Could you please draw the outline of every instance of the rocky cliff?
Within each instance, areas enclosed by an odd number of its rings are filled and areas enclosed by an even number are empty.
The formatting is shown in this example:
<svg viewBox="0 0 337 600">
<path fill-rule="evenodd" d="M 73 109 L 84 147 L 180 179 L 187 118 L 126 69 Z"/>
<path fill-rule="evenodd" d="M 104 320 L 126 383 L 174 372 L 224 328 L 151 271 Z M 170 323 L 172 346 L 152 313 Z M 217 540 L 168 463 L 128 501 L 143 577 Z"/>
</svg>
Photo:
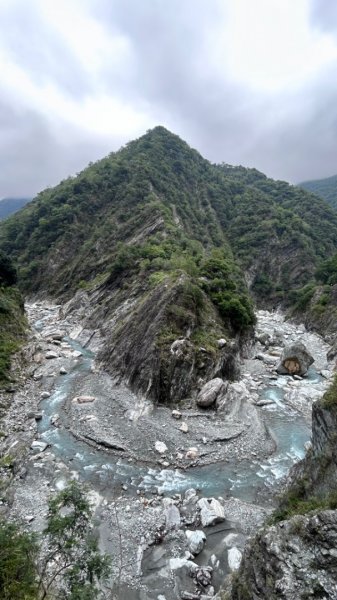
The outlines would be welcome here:
<svg viewBox="0 0 337 600">
<path fill-rule="evenodd" d="M 336 380 L 323 399 L 313 405 L 312 446 L 304 460 L 295 467 L 291 475 L 289 484 L 272 519 L 273 524 L 264 528 L 247 546 L 240 569 L 233 579 L 232 587 L 223 597 L 235 600 L 275 599 L 293 600 L 317 598 L 333 599 L 337 598 L 337 396 L 337 385 Z"/>
</svg>

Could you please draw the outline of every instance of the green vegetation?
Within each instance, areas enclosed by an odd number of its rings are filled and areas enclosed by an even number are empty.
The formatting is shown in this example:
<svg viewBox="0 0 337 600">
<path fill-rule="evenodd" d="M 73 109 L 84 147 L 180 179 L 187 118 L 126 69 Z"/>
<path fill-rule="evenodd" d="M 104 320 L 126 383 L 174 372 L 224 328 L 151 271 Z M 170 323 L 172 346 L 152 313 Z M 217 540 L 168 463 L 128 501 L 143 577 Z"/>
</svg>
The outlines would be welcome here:
<svg viewBox="0 0 337 600">
<path fill-rule="evenodd" d="M 316 289 L 315 283 L 308 283 L 308 284 L 299 289 L 295 290 L 291 293 L 293 308 L 295 312 L 304 312 L 307 308 L 315 293 Z"/>
<path fill-rule="evenodd" d="M 100 555 L 98 548 L 98 542 L 93 532 L 92 523 L 92 512 L 84 493 L 76 482 L 71 482 L 66 488 L 50 500 L 47 518 L 47 526 L 43 533 L 43 546 L 38 535 L 25 532 L 17 525 L 0 521 L 0 596 L 2 600 L 51 600 L 55 599 L 80 600 L 96 600 L 102 596 L 98 586 L 99 582 L 106 580 L 110 572 L 110 559 L 108 555 Z"/>
<path fill-rule="evenodd" d="M 335 209 L 337 208 L 337 175 L 335 175 L 330 177 L 318 180 L 313 180 L 304 182 L 298 185 L 302 188 L 315 194 L 324 200 L 329 204 Z"/>
<path fill-rule="evenodd" d="M 333 382 L 323 396 L 322 400 L 321 401 L 321 406 L 326 409 L 332 410 L 333 409 L 337 409 L 337 373 L 334 378 Z"/>
<path fill-rule="evenodd" d="M 37 583 L 36 564 L 38 553 L 38 547 L 36 536 L 30 533 L 25 532 L 15 525 L 7 522 L 0 522 L 0 596 L 2 600 L 37 600 Z"/>
<path fill-rule="evenodd" d="M 335 255 L 328 259 L 320 263 L 315 273 L 315 276 L 318 282 L 329 285 L 335 285 L 337 282 L 337 253 Z"/>
<path fill-rule="evenodd" d="M 22 298 L 20 292 L 13 286 L 16 282 L 16 272 L 12 263 L 4 253 L 0 251 L 0 387 L 10 380 L 10 367 L 12 354 L 18 350 L 24 338 L 26 323 L 24 315 Z"/>
<path fill-rule="evenodd" d="M 78 174 L 41 193 L 18 213 L 0 225 L 0 248 L 18 263 L 20 285 L 23 290 L 33 292 L 42 289 L 57 296 L 70 297 L 78 289 L 91 289 L 96 285 L 123 285 L 144 274 L 152 287 L 157 280 L 155 274 L 169 272 L 172 278 L 182 272 L 196 278 L 214 249 L 221 249 L 230 265 L 235 287 L 210 291 L 214 302 L 225 318 L 231 320 L 234 329 L 246 328 L 252 322 L 246 287 L 237 285 L 238 277 L 243 283 L 242 268 L 256 273 L 251 289 L 256 297 L 265 301 L 289 304 L 289 291 L 307 285 L 320 261 L 337 252 L 337 215 L 323 202 L 302 190 L 284 183 L 271 180 L 254 169 L 211 164 L 176 136 L 161 127 L 156 128 Z"/>
<path fill-rule="evenodd" d="M 304 479 L 298 479 L 288 492 L 285 493 L 281 499 L 279 508 L 275 510 L 269 522 L 271 524 L 288 519 L 296 515 L 303 515 L 316 510 L 337 509 L 337 490 L 320 496 L 313 493 L 308 494 Z"/>
</svg>

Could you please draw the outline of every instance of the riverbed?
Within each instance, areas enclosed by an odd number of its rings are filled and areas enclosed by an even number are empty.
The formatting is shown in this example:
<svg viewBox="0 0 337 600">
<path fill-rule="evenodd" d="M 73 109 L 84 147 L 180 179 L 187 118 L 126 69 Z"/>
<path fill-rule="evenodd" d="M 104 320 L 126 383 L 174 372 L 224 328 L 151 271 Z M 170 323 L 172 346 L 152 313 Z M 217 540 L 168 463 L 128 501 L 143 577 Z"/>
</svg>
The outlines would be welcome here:
<svg viewBox="0 0 337 600">
<path fill-rule="evenodd" d="M 240 386 L 236 391 L 241 404 L 234 416 L 209 411 L 199 414 L 191 402 L 180 409 L 189 431 L 184 434 L 171 414 L 172 407 L 154 407 L 144 399 L 137 397 L 122 383 L 118 383 L 99 369 L 95 361 L 95 344 L 79 344 L 81 328 L 71 318 L 61 319 L 60 307 L 38 303 L 26 307 L 41 354 L 32 374 L 34 389 L 42 414 L 37 421 L 36 439 L 46 446 L 41 452 L 31 451 L 24 478 L 17 480 L 13 509 L 19 515 L 29 517 L 30 527 L 39 531 L 43 525 L 47 499 L 52 491 L 62 489 L 71 478 L 85 482 L 95 507 L 102 548 L 124 559 L 119 593 L 122 598 L 157 598 L 160 593 L 168 600 L 179 597 L 182 587 L 189 585 L 184 573 L 170 569 L 170 559 L 183 557 L 186 550 L 185 528 L 196 529 L 197 521 L 181 522 L 181 526 L 170 531 L 160 546 L 153 544 L 156 534 L 165 521 L 165 508 L 162 497 L 170 498 L 184 515 L 184 493 L 193 487 L 199 496 L 220 498 L 226 514 L 226 525 L 206 529 L 207 543 L 197 559 L 199 565 L 212 565 L 215 590 L 229 570 L 227 552 L 234 547 L 242 551 L 246 536 L 252 533 L 270 511 L 290 467 L 305 455 L 305 445 L 310 441 L 310 418 L 312 401 L 320 397 L 328 385 L 332 375 L 332 365 L 325 360 L 329 347 L 318 335 L 307 332 L 304 327 L 285 322 L 282 313 L 258 312 L 257 343 L 242 362 Z M 316 360 L 305 378 L 278 376 L 275 371 L 283 346 L 294 341 L 302 341 Z M 191 462 L 184 457 L 190 446 L 198 448 L 197 460 Z M 82 394 L 96 398 L 92 403 L 78 404 L 72 400 Z M 167 451 L 163 457 L 154 450 L 157 439 L 167 444 Z M 123 532 L 123 548 L 116 531 L 117 520 Z M 115 579 L 121 567 L 119 558 L 114 566 Z M 56 329 L 63 333 L 54 339 L 50 334 Z M 54 352 L 56 356 L 46 359 L 47 353 Z"/>
</svg>

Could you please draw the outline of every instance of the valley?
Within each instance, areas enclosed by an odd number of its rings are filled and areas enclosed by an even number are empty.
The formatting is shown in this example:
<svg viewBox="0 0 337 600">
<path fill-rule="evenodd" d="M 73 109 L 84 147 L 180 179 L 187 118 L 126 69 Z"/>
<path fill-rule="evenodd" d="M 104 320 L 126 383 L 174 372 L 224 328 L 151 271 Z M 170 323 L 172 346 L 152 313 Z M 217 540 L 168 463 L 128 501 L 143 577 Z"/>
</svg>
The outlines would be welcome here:
<svg viewBox="0 0 337 600">
<path fill-rule="evenodd" d="M 51 498 L 68 491 L 70 482 L 75 480 L 95 510 L 92 531 L 103 555 L 111 554 L 112 568 L 110 582 L 88 591 L 91 598 L 139 600 L 260 599 L 334 598 L 334 537 L 336 464 L 336 385 L 335 378 L 337 315 L 337 213 L 315 195 L 283 182 L 271 180 L 257 170 L 210 163 L 177 136 L 159 126 L 55 187 L 47 189 L 0 225 L 0 467 L 2 523 L 18 522 L 25 532 L 44 532 Z M 331 524 L 323 529 L 317 545 L 313 534 L 315 517 Z M 316 551 L 323 559 L 316 564 L 311 557 Z M 278 540 L 276 547 L 270 541 L 274 534 Z"/>
<path fill-rule="evenodd" d="M 29 383 L 23 390 L 26 414 L 17 422 L 18 408 L 24 402 L 21 393 L 15 394 L 7 418 L 8 436 L 2 444 L 2 453 L 16 457 L 11 514 L 24 520 L 32 530 L 43 529 L 47 499 L 53 490 L 61 490 L 73 477 L 86 485 L 90 499 L 94 504 L 102 547 L 113 555 L 113 580 L 118 582 L 117 597 L 156 599 L 161 593 L 168 600 L 176 598 L 183 592 L 192 593 L 196 587 L 190 574 L 194 558 L 187 560 L 188 546 L 185 529 L 200 529 L 200 510 L 197 505 L 197 499 L 215 497 L 223 508 L 224 517 L 219 524 L 201 528 L 206 535 L 205 547 L 195 560 L 199 566 L 212 568 L 211 595 L 216 592 L 233 566 L 231 550 L 241 555 L 247 535 L 252 535 L 275 506 L 275 495 L 282 489 L 283 481 L 293 463 L 303 458 L 310 433 L 312 401 L 325 393 L 332 376 L 332 363 L 325 358 L 329 347 L 318 335 L 307 332 L 304 327 L 285 322 L 282 313 L 257 312 L 256 342 L 247 347 L 240 361 L 241 376 L 237 382 L 230 383 L 226 392 L 228 406 L 216 409 L 199 409 L 192 399 L 175 407 L 156 406 L 136 395 L 101 369 L 95 358 L 102 340 L 91 331 L 84 329 L 75 312 L 64 316 L 64 307 L 42 302 L 25 305 L 32 329 L 30 344 Z M 275 369 L 284 345 L 301 340 L 316 359 L 306 378 L 295 378 L 277 374 Z M 161 453 L 155 450 L 157 441 L 164 443 L 167 449 Z M 118 526 L 123 531 L 122 548 L 118 534 Z M 182 414 L 179 419 L 172 417 L 172 409 Z M 182 421 L 187 424 L 188 432 L 180 431 Z M 81 397 L 88 400 L 80 404 L 72 399 Z M 192 489 L 195 496 L 193 502 L 187 502 Z M 195 456 L 187 457 L 190 448 L 195 448 Z M 159 531 L 162 539 L 156 543 Z M 172 505 L 177 512 L 170 514 Z"/>
</svg>

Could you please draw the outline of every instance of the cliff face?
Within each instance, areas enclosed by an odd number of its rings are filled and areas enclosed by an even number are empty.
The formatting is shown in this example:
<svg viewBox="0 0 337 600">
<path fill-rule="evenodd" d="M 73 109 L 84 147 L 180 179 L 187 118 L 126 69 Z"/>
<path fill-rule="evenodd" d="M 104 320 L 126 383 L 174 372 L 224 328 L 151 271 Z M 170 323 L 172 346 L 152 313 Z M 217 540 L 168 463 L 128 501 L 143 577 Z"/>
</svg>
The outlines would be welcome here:
<svg viewBox="0 0 337 600">
<path fill-rule="evenodd" d="M 316 598 L 337 599 L 337 510 L 324 510 L 308 516 L 301 515 L 273 526 L 258 535 L 244 553 L 242 566 L 235 580 L 231 597 L 234 600 L 307 600 Z"/>
<path fill-rule="evenodd" d="M 232 589 L 227 596 L 233 600 L 277 599 L 292 600 L 322 598 L 334 600 L 337 598 L 337 412 L 336 381 L 320 402 L 313 405 L 312 447 L 305 459 L 294 468 L 288 488 L 274 515 L 274 524 L 259 532 L 246 549 L 240 569 L 234 579 Z"/>
</svg>

